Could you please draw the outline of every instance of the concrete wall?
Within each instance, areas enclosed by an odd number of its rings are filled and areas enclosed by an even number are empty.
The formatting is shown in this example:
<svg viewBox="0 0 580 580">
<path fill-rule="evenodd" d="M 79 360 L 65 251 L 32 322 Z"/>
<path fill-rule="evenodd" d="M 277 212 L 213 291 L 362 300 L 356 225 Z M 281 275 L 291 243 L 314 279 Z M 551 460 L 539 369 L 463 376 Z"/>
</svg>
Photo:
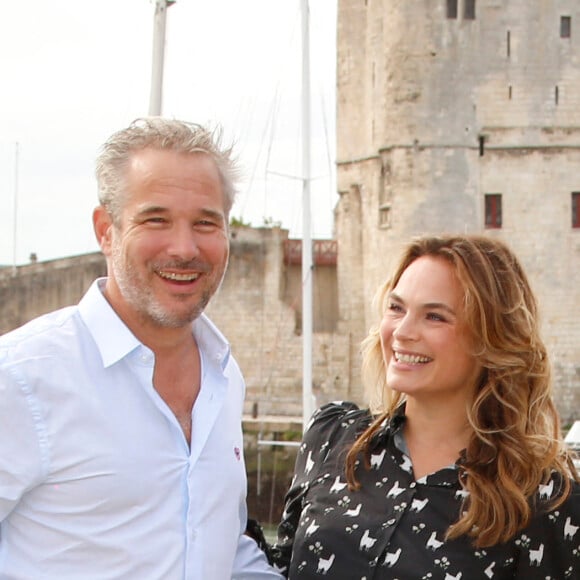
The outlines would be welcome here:
<svg viewBox="0 0 580 580">
<path fill-rule="evenodd" d="M 232 343 L 233 352 L 245 375 L 247 384 L 246 410 L 249 414 L 256 403 L 260 414 L 276 414 L 300 416 L 302 412 L 302 337 L 300 320 L 301 300 L 301 280 L 300 269 L 284 261 L 284 244 L 288 237 L 288 231 L 277 228 L 237 228 L 232 231 L 232 240 L 230 264 L 220 291 L 206 311 Z M 348 335 L 331 332 L 315 332 L 313 338 L 313 388 L 319 403 L 336 398 L 347 398 L 350 393 L 350 360 Z M 337 285 L 335 269 L 329 266 L 314 267 L 313 291 L 314 297 L 314 328 L 329 328 L 337 326 L 337 308 L 327 307 L 337 303 Z M 326 308 L 317 307 L 318 302 L 326 302 Z"/>
<path fill-rule="evenodd" d="M 106 267 L 104 257 L 99 252 L 32 264 L 17 267 L 15 273 L 12 267 L 0 268 L 0 335 L 5 333 L 44 313 L 77 303 L 95 278 L 106 275 Z"/>
<path fill-rule="evenodd" d="M 400 245 L 416 234 L 448 232 L 483 232 L 506 240 L 522 259 L 541 303 L 544 333 L 554 365 L 557 404 L 565 422 L 577 418 L 580 407 L 580 231 L 571 227 L 571 192 L 580 190 L 578 174 L 580 152 L 580 4 L 571 0 L 477 0 L 475 20 L 463 19 L 463 2 L 459 0 L 459 18 L 446 18 L 446 0 L 408 0 L 402 3 L 385 0 L 339 0 L 338 18 L 337 177 L 340 199 L 336 214 L 336 231 L 341 250 L 338 263 L 340 317 L 359 339 L 375 318 L 370 305 L 376 286 L 387 277 Z M 496 230 L 484 229 L 484 195 L 500 192 L 503 203 L 503 227 Z M 572 17 L 572 38 L 560 38 L 560 16 Z M 361 279 L 349 280 L 348 272 L 359 272 Z M 364 313 L 364 324 L 356 319 L 356 311 Z"/>
<path fill-rule="evenodd" d="M 206 311 L 228 339 L 245 376 L 247 384 L 246 413 L 251 414 L 256 404 L 259 415 L 282 415 L 302 417 L 302 383 L 301 268 L 285 259 L 285 243 L 288 239 L 288 231 L 277 228 L 242 228 L 232 229 L 230 263 L 221 288 Z M 20 266 L 13 272 L 12 267 L 0 268 L 0 335 L 39 315 L 77 302 L 95 278 L 106 274 L 105 260 L 100 252 L 63 259 Z M 313 386 L 319 404 L 337 398 L 349 397 L 351 369 L 349 337 L 331 331 L 338 326 L 338 313 L 336 267 L 326 264 L 313 267 L 314 328 L 323 330 L 313 335 Z"/>
</svg>

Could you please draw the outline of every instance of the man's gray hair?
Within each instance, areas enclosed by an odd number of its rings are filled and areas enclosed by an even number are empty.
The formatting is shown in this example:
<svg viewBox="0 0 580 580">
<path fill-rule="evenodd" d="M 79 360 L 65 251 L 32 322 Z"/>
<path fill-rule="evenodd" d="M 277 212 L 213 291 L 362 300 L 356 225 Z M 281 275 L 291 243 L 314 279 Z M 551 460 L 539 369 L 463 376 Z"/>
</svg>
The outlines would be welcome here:
<svg viewBox="0 0 580 580">
<path fill-rule="evenodd" d="M 235 184 L 239 175 L 236 161 L 233 156 L 232 146 L 222 147 L 222 132 L 220 128 L 209 130 L 198 124 L 159 117 L 145 117 L 136 119 L 126 128 L 115 133 L 105 142 L 96 161 L 96 174 L 100 204 L 105 207 L 116 224 L 119 220 L 123 201 L 123 193 L 125 173 L 133 154 L 147 148 L 169 150 L 181 153 L 203 153 L 209 155 L 215 162 L 221 179 L 224 197 L 224 209 L 227 217 L 234 202 L 236 191 Z"/>
</svg>

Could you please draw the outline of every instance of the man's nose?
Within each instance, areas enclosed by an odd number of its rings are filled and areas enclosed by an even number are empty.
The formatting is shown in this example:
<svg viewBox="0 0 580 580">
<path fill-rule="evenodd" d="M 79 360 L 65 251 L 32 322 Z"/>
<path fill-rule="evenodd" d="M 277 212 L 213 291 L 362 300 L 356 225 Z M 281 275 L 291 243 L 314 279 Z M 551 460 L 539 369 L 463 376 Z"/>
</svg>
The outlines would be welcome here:
<svg viewBox="0 0 580 580">
<path fill-rule="evenodd" d="M 175 224 L 170 233 L 169 248 L 169 254 L 173 256 L 178 257 L 183 260 L 189 260 L 198 256 L 199 256 L 199 250 L 198 235 L 192 227 L 188 224 Z"/>
</svg>

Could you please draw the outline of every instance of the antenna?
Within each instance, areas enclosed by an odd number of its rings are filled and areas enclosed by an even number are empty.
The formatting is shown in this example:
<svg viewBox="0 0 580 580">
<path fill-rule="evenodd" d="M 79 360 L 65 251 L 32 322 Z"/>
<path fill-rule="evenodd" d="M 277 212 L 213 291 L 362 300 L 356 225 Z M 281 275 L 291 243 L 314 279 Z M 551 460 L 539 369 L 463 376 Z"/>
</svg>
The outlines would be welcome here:
<svg viewBox="0 0 580 580">
<path fill-rule="evenodd" d="M 149 110 L 149 115 L 154 116 L 160 116 L 162 112 L 162 102 L 164 62 L 166 19 L 166 12 L 168 7 L 175 3 L 176 0 L 156 0 L 154 19 L 153 49 L 151 86 Z"/>
<path fill-rule="evenodd" d="M 12 273 L 14 277 L 17 272 L 17 234 L 18 212 L 18 192 L 19 184 L 18 180 L 19 178 L 19 143 L 15 142 L 14 172 L 14 192 L 13 215 L 13 264 Z"/>
</svg>

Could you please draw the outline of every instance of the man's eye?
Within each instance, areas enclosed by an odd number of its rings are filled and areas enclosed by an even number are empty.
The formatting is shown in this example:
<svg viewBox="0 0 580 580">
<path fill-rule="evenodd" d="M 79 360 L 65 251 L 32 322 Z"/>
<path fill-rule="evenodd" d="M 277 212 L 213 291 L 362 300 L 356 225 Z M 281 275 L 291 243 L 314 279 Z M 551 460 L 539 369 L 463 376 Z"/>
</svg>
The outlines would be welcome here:
<svg viewBox="0 0 580 580">
<path fill-rule="evenodd" d="M 195 224 L 197 228 L 200 228 L 204 230 L 211 229 L 218 227 L 218 223 L 217 225 L 214 221 L 208 220 L 200 220 Z"/>
</svg>

